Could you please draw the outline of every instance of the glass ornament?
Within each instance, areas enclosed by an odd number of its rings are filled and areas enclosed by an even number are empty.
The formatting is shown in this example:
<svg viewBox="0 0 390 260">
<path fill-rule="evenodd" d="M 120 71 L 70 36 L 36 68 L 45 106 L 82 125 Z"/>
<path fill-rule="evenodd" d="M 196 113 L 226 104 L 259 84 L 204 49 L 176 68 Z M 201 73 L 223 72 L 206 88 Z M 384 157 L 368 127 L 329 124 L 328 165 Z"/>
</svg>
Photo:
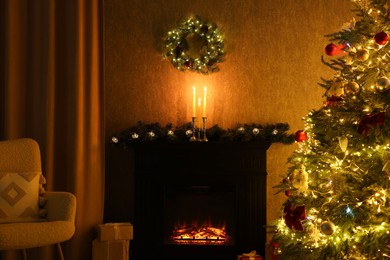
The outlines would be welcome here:
<svg viewBox="0 0 390 260">
<path fill-rule="evenodd" d="M 193 131 L 190 129 L 186 131 L 186 136 L 189 137 L 193 134 Z"/>
<path fill-rule="evenodd" d="M 332 235 L 334 233 L 335 229 L 335 224 L 330 221 L 323 221 L 325 222 L 321 223 L 320 227 L 323 234 L 328 235 Z"/>
</svg>

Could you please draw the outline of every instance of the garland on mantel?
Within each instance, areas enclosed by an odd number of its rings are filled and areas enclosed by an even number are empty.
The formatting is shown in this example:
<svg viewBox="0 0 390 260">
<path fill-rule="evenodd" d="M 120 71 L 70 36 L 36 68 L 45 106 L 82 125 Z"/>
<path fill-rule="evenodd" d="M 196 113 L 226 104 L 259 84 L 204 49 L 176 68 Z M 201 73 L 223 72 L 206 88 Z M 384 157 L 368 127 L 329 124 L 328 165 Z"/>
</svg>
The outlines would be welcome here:
<svg viewBox="0 0 390 260">
<path fill-rule="evenodd" d="M 213 126 L 207 129 L 207 137 L 209 141 L 224 141 L 247 142 L 251 141 L 289 144 L 294 142 L 294 135 L 286 133 L 289 129 L 289 125 L 286 123 L 268 124 L 264 125 L 252 123 L 253 124 L 238 124 L 235 128 L 226 130 L 216 125 Z M 145 124 L 140 122 L 135 126 L 131 127 L 115 135 L 111 138 L 111 142 L 115 144 L 124 144 L 138 142 L 163 141 L 189 141 L 193 133 L 191 123 L 187 123 L 175 128 L 171 123 L 163 127 L 159 123 Z"/>
</svg>

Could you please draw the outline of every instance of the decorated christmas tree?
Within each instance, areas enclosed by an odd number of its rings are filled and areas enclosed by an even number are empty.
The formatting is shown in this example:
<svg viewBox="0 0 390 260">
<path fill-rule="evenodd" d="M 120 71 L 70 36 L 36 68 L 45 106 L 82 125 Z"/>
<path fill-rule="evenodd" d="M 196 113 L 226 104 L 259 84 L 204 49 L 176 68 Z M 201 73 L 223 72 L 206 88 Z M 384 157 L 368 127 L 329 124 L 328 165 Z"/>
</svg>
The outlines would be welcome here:
<svg viewBox="0 0 390 260">
<path fill-rule="evenodd" d="M 304 119 L 305 129 L 297 132 L 295 137 L 299 147 L 289 159 L 289 169 L 277 187 L 278 192 L 285 192 L 286 198 L 281 210 L 282 216 L 275 224 L 277 230 L 272 240 L 273 259 L 390 259 L 390 79 L 390 45 L 387 40 L 390 29 L 390 0 L 354 0 L 354 8 L 355 18 L 343 26 L 339 32 L 329 35 L 329 44 L 325 48 L 323 63 L 334 70 L 334 78 L 322 80 L 319 85 L 324 88 L 324 103 L 321 108 L 310 112 Z"/>
</svg>

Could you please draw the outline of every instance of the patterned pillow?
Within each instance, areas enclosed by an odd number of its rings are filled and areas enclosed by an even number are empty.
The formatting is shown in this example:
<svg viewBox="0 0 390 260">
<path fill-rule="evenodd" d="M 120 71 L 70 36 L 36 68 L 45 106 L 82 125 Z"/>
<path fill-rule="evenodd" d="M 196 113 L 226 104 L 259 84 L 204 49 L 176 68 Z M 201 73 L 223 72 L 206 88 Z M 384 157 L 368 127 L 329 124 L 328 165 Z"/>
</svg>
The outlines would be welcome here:
<svg viewBox="0 0 390 260">
<path fill-rule="evenodd" d="M 39 195 L 41 172 L 12 173 L 6 172 L 8 173 L 0 173 L 0 223 L 25 222 L 40 221 L 39 212 L 39 205 L 38 201 Z"/>
</svg>

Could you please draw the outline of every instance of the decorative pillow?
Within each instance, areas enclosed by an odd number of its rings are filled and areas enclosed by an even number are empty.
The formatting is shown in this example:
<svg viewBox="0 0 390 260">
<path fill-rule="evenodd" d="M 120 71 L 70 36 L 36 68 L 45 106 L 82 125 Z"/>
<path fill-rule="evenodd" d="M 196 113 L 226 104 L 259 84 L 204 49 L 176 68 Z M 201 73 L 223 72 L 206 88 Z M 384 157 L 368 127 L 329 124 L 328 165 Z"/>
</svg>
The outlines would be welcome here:
<svg viewBox="0 0 390 260">
<path fill-rule="evenodd" d="M 41 221 L 39 214 L 39 202 L 38 204 L 40 186 L 41 172 L 28 172 L 24 173 L 0 173 L 0 223 L 23 222 Z"/>
</svg>

